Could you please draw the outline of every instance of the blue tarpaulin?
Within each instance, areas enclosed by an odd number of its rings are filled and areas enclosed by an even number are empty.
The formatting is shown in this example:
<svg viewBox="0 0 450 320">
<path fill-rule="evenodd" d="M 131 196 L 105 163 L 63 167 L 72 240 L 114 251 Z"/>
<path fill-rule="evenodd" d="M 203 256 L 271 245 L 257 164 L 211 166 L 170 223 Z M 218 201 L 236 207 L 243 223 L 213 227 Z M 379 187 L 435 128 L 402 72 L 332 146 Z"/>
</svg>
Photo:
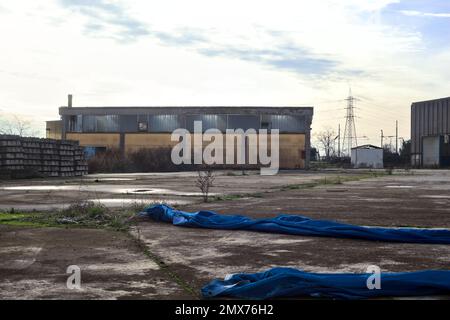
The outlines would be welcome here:
<svg viewBox="0 0 450 320">
<path fill-rule="evenodd" d="M 304 296 L 343 299 L 363 299 L 380 297 L 403 296 L 421 296 L 450 294 L 450 271 L 429 270 L 425 271 L 398 273 L 381 273 L 379 288 L 368 289 L 367 282 L 371 282 L 373 274 L 329 273 L 310 273 L 290 268 L 274 268 L 265 272 L 250 274 L 243 273 L 233 275 L 225 280 L 214 280 L 202 288 L 202 295 L 207 298 L 218 297 L 229 297 L 251 299 L 265 299 L 287 297 L 299 297 Z"/>
<path fill-rule="evenodd" d="M 316 220 L 297 215 L 280 215 L 274 218 L 260 219 L 254 219 L 240 215 L 223 215 L 210 211 L 200 211 L 192 213 L 176 210 L 166 205 L 161 204 L 146 208 L 145 211 L 140 213 L 141 216 L 147 216 L 155 220 L 172 223 L 177 226 L 233 230 L 246 230 L 308 236 L 318 236 L 342 238 L 348 238 L 381 241 L 409 243 L 450 244 L 450 230 L 444 229 L 393 228 L 371 227 L 360 226 L 335 222 L 326 220 Z"/>
</svg>

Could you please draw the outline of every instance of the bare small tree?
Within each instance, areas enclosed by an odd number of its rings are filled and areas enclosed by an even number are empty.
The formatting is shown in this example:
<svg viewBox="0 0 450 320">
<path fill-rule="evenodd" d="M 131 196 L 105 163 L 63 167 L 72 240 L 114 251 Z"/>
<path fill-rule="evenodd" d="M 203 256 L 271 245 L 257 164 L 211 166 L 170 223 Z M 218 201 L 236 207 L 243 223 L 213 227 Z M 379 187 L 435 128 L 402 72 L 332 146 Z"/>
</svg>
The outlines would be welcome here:
<svg viewBox="0 0 450 320">
<path fill-rule="evenodd" d="M 22 119 L 18 115 L 13 115 L 11 119 L 7 120 L 2 120 L 0 123 L 0 134 L 16 135 L 23 136 L 33 136 L 37 135 L 37 131 L 32 128 L 32 124 L 30 120 Z"/>
<path fill-rule="evenodd" d="M 325 128 L 325 130 L 320 132 L 316 134 L 316 138 L 318 143 L 323 150 L 324 150 L 327 161 L 334 153 L 334 146 L 336 138 L 336 133 L 330 128 Z"/>
<path fill-rule="evenodd" d="M 200 189 L 202 193 L 204 202 L 208 202 L 210 188 L 213 186 L 213 182 L 215 178 L 214 175 L 211 170 L 206 170 L 208 171 L 198 171 L 198 175 L 197 179 L 196 184 Z"/>
</svg>

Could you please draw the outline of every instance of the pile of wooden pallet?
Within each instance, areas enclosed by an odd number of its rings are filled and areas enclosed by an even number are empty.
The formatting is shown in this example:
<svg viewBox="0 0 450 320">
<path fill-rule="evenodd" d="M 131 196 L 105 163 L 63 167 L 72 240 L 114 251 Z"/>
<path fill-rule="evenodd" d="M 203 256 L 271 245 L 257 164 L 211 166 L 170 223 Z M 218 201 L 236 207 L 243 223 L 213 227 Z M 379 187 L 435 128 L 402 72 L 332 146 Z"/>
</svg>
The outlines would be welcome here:
<svg viewBox="0 0 450 320">
<path fill-rule="evenodd" d="M 9 175 L 13 177 L 36 175 L 54 177 L 62 177 L 81 176 L 87 173 L 88 169 L 84 154 L 83 148 L 79 146 L 77 141 L 47 139 L 23 137 L 11 135 L 0 135 L 0 169 L 2 176 Z"/>
</svg>

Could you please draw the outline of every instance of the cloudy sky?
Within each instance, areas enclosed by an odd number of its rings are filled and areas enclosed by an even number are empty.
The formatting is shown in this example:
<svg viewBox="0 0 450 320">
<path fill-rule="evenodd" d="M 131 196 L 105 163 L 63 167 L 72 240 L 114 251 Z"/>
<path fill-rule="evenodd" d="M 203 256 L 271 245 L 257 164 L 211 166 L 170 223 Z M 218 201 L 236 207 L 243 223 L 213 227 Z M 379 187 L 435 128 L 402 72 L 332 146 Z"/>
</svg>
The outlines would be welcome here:
<svg viewBox="0 0 450 320">
<path fill-rule="evenodd" d="M 400 136 L 409 138 L 409 110 L 412 101 L 449 96 L 450 68 L 450 0 L 313 0 L 242 1 L 180 0 L 148 1 L 66 0 L 12 1 L 0 0 L 0 112 L 3 117 L 13 113 L 31 117 L 39 126 L 45 120 L 58 119 L 57 107 L 66 103 L 68 93 L 74 93 L 74 106 L 167 105 L 291 105 L 315 107 L 313 130 L 317 132 L 328 126 L 337 129 L 338 122 L 344 125 L 345 101 L 350 85 L 357 100 L 356 107 L 358 136 L 366 136 L 370 139 L 363 141 L 379 144 L 380 128 L 388 135 L 395 134 L 395 119 L 400 122 Z"/>
</svg>

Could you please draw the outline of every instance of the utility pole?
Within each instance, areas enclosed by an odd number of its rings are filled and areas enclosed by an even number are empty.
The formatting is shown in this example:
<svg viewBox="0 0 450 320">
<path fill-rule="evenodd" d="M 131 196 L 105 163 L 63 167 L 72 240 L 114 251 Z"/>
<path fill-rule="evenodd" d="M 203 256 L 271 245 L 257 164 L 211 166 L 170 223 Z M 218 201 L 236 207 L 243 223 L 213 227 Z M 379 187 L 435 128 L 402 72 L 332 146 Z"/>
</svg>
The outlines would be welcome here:
<svg viewBox="0 0 450 320">
<path fill-rule="evenodd" d="M 338 124 L 338 134 L 333 140 L 333 152 L 335 149 L 335 145 L 337 139 L 338 141 L 338 148 L 337 157 L 341 158 L 340 157 L 340 124 Z"/>
<path fill-rule="evenodd" d="M 391 135 L 389 136 L 384 135 L 384 133 L 382 129 L 381 130 L 381 148 L 385 149 L 384 148 L 384 144 L 383 146 L 384 140 L 384 138 L 388 138 L 391 139 L 390 142 L 390 147 L 389 147 L 392 152 L 392 138 L 396 137 Z"/>
<path fill-rule="evenodd" d="M 381 143 L 380 147 L 383 148 L 383 142 L 384 134 L 383 136 L 383 131 L 381 128 Z"/>
<path fill-rule="evenodd" d="M 396 120 L 396 154 L 398 154 L 398 120 Z"/>
<path fill-rule="evenodd" d="M 340 123 L 338 126 L 338 158 L 342 157 L 341 156 L 341 151 L 340 153 L 341 145 L 341 136 Z"/>
<path fill-rule="evenodd" d="M 350 157 L 351 154 L 351 150 L 353 146 L 353 140 L 356 146 L 358 145 L 357 140 L 355 120 L 354 109 L 354 103 L 355 99 L 352 95 L 351 87 L 349 90 L 349 95 L 347 99 L 346 98 L 347 103 L 346 112 L 346 120 L 344 132 L 343 143 L 343 150 L 347 149 L 346 151 Z"/>
</svg>

